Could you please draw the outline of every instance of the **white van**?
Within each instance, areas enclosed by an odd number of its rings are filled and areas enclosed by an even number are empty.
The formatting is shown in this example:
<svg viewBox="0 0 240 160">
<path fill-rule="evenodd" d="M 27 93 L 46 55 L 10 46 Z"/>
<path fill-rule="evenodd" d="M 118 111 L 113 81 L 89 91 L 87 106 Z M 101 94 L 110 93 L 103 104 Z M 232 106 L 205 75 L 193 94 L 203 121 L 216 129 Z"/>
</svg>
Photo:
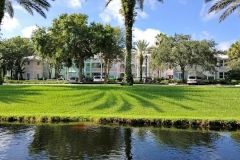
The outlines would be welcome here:
<svg viewBox="0 0 240 160">
<path fill-rule="evenodd" d="M 94 76 L 93 78 L 93 82 L 104 82 L 105 78 L 106 77 L 102 76 L 98 75 L 100 76 Z"/>
<path fill-rule="evenodd" d="M 187 84 L 191 85 L 192 84 L 205 84 L 205 82 L 201 77 L 195 76 L 189 76 L 187 80 Z"/>
</svg>

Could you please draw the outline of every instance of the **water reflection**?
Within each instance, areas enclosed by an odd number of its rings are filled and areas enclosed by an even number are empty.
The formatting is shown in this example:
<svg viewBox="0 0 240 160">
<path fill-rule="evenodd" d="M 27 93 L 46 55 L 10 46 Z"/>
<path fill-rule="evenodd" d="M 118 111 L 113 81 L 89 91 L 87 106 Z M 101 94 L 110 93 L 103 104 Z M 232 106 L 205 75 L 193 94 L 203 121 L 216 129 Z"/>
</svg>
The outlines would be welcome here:
<svg viewBox="0 0 240 160">
<path fill-rule="evenodd" d="M 240 131 L 230 132 L 218 132 L 195 130 L 170 129 L 164 128 L 155 128 L 112 126 L 108 126 L 77 123 L 79 124 L 43 124 L 39 125 L 23 124 L 11 124 L 0 124 L 0 159 L 237 159 L 240 155 Z"/>
</svg>

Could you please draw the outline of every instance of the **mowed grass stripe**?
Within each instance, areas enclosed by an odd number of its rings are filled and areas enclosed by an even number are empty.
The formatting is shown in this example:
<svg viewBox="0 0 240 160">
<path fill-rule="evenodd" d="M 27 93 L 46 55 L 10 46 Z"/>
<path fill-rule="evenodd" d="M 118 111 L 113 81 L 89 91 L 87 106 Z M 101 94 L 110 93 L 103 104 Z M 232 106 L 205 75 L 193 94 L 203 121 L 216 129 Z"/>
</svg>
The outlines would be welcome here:
<svg viewBox="0 0 240 160">
<path fill-rule="evenodd" d="M 38 86 L 5 85 L 0 87 L 0 116 L 40 116 L 78 117 L 105 118 L 111 117 L 116 118 L 144 118 L 153 119 L 157 118 L 162 119 L 189 119 L 218 120 L 240 120 L 240 87 L 220 87 L 198 86 L 136 86 L 109 86 L 105 85 L 101 86 Z"/>
</svg>

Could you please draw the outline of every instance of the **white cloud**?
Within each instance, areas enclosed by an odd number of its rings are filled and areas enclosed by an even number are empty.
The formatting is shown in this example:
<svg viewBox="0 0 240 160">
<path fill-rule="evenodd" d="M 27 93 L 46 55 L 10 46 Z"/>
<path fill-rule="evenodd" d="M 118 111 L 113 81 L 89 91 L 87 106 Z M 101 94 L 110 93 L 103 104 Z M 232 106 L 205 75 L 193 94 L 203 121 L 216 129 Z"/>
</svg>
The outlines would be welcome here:
<svg viewBox="0 0 240 160">
<path fill-rule="evenodd" d="M 162 33 L 158 30 L 149 28 L 144 31 L 138 28 L 133 28 L 133 42 L 136 42 L 138 40 L 145 40 L 150 43 L 148 44 L 151 46 L 155 44 L 155 38 L 157 34 Z"/>
<path fill-rule="evenodd" d="M 147 16 L 146 12 L 142 11 L 137 11 L 137 15 L 141 17 L 142 19 L 147 18 L 148 14 Z"/>
<path fill-rule="evenodd" d="M 148 2 L 150 5 L 153 10 L 155 8 L 155 4 L 156 0 L 148 0 Z"/>
<path fill-rule="evenodd" d="M 188 3 L 187 2 L 186 0 L 179 0 L 179 3 L 184 4 Z"/>
<path fill-rule="evenodd" d="M 15 5 L 13 5 L 14 11 L 16 9 L 21 11 L 25 13 L 28 13 L 23 7 L 17 4 Z"/>
<path fill-rule="evenodd" d="M 199 36 L 200 41 L 201 40 L 205 39 L 210 40 L 208 39 L 213 39 L 213 36 L 209 33 L 206 31 L 202 31 L 200 35 Z"/>
<path fill-rule="evenodd" d="M 106 8 L 104 8 L 103 12 L 99 14 L 99 15 L 104 22 L 106 23 L 110 23 L 110 21 L 115 20 L 119 23 L 118 24 L 122 26 L 124 24 L 123 22 L 123 18 L 121 14 L 120 15 L 119 11 L 121 7 L 121 1 L 119 0 L 115 0 L 110 3 L 109 4 Z"/>
<path fill-rule="evenodd" d="M 104 8 L 103 12 L 99 14 L 100 18 L 106 23 L 110 23 L 112 20 L 116 20 L 118 24 L 118 25 L 122 26 L 124 23 L 124 19 L 123 17 L 119 12 L 121 8 L 121 1 L 119 0 L 115 0 L 111 2 L 110 2 L 108 6 L 105 8 Z M 140 16 L 143 19 L 148 17 L 147 13 L 143 11 L 139 10 L 135 10 L 137 11 L 137 16 L 138 14 L 137 20 Z M 150 3 L 154 3 L 154 1 L 157 1 L 155 0 L 150 0 L 148 1 L 153 1 Z"/>
<path fill-rule="evenodd" d="M 9 14 L 7 12 L 4 16 L 2 23 L 2 28 L 7 31 L 10 32 L 14 29 L 21 26 L 20 25 L 20 24 L 17 19 L 13 17 L 14 18 L 10 18 Z"/>
<path fill-rule="evenodd" d="M 30 38 L 32 34 L 33 30 L 37 29 L 37 26 L 28 26 L 30 27 L 26 27 L 23 29 L 21 31 L 23 35 L 23 37 Z"/>
<path fill-rule="evenodd" d="M 200 16 L 203 21 L 208 21 L 213 19 L 217 17 L 219 14 L 218 14 L 214 12 L 208 13 L 208 10 L 210 6 L 212 6 L 215 1 L 211 2 L 213 3 L 207 4 L 203 3 L 203 4 L 202 8 L 200 12 Z"/>
<path fill-rule="evenodd" d="M 81 8 L 81 1 L 79 0 L 67 0 L 68 6 L 72 8 Z"/>
<path fill-rule="evenodd" d="M 235 40 L 232 40 L 228 41 L 219 43 L 217 48 L 220 50 L 228 50 L 233 43 L 237 41 Z"/>
</svg>

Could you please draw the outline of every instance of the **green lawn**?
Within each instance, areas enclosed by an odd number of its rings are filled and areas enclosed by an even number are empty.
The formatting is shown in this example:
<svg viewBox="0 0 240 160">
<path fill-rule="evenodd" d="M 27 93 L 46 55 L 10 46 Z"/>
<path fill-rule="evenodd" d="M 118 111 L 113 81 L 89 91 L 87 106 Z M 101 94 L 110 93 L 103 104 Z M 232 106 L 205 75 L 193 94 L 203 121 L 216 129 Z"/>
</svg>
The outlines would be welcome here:
<svg viewBox="0 0 240 160">
<path fill-rule="evenodd" d="M 76 86 L 67 86 L 61 85 L 57 86 L 4 85 L 0 87 L 0 117 L 9 117 L 13 116 L 20 117 L 28 117 L 32 116 L 37 117 L 52 117 L 56 116 L 61 117 L 82 117 L 95 119 L 102 118 L 125 118 L 136 119 L 140 118 L 147 119 L 153 119 L 194 120 L 233 120 L 240 121 L 240 87 L 220 87 L 198 86 L 147 86 L 141 85 L 128 86 L 112 85 L 86 86 L 82 85 Z"/>
</svg>

